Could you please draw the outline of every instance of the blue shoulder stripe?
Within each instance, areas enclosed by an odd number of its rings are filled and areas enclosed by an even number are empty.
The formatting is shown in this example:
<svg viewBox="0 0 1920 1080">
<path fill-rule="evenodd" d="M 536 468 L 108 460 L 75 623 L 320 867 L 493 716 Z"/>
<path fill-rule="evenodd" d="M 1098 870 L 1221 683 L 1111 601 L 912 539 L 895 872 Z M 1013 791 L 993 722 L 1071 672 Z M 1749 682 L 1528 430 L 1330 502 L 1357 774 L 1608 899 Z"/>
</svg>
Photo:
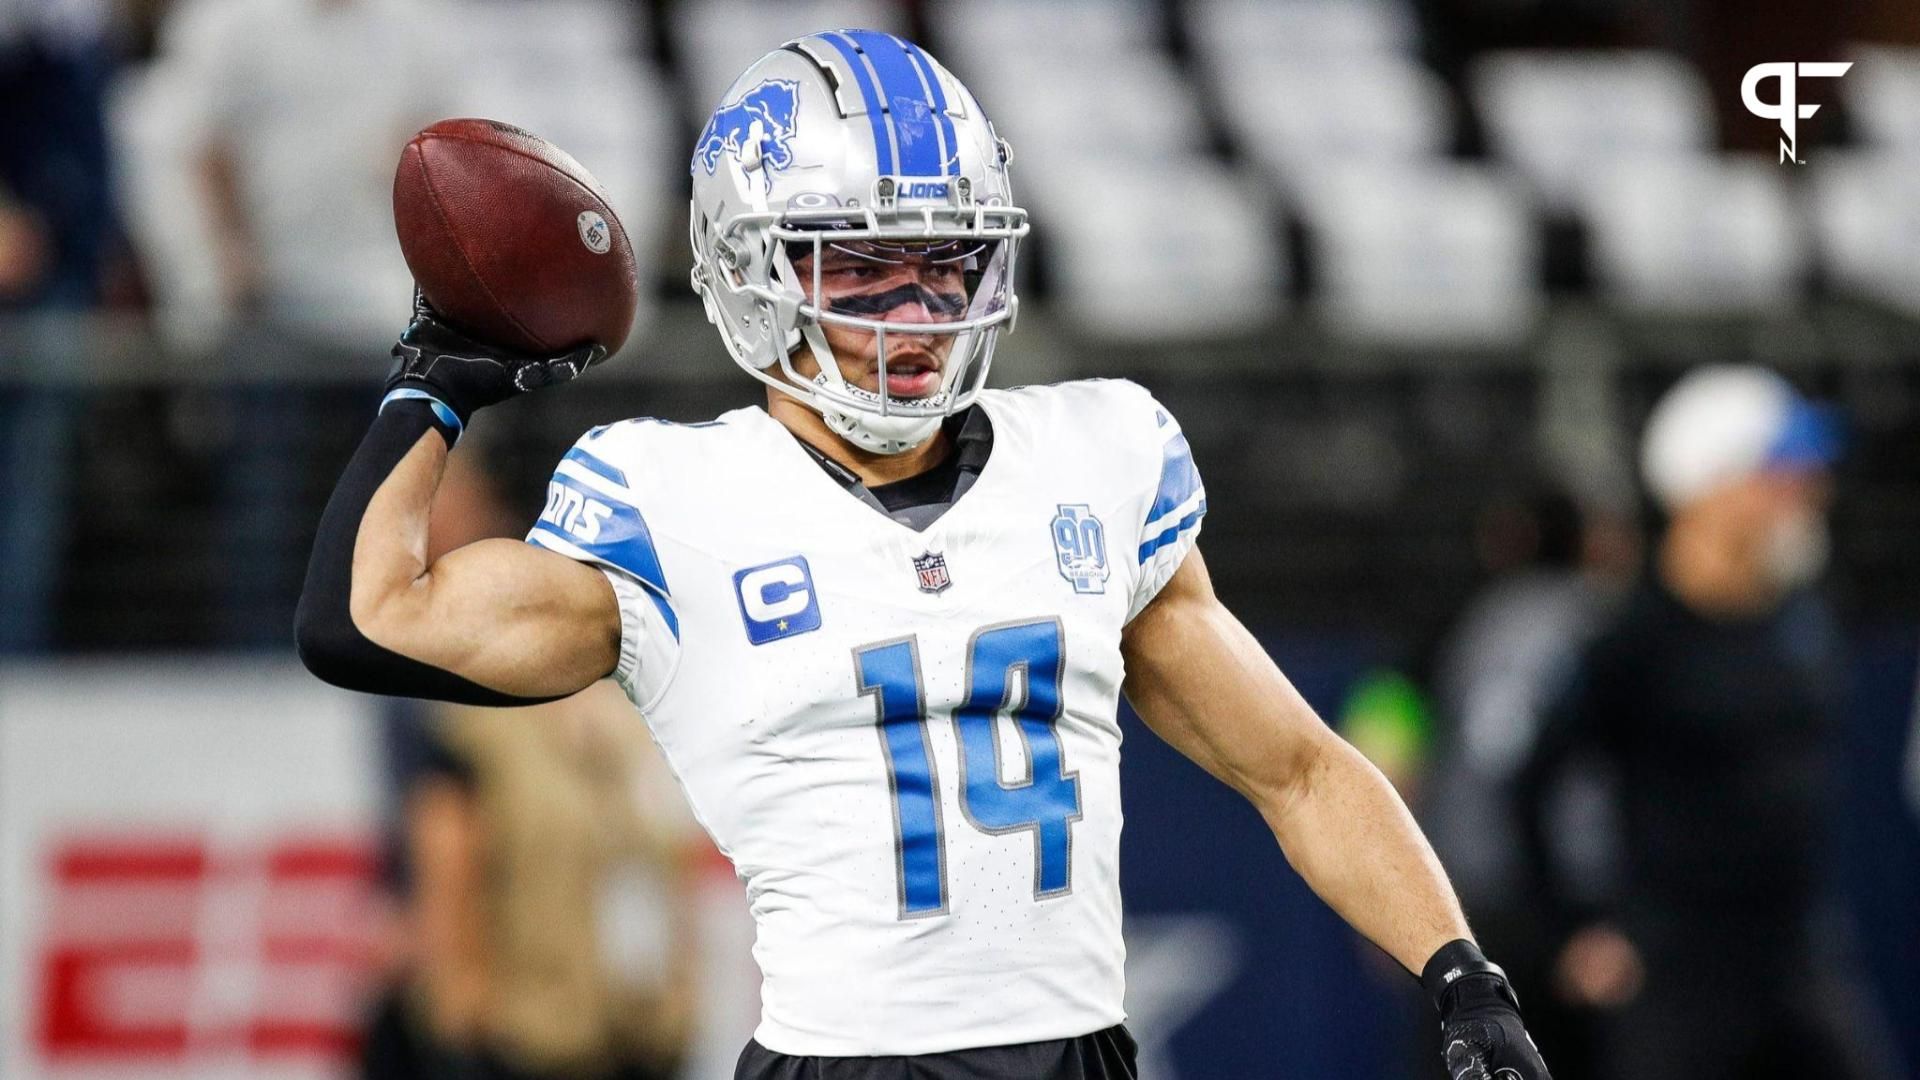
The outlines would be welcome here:
<svg viewBox="0 0 1920 1080">
<path fill-rule="evenodd" d="M 852 70 L 866 106 L 868 117 L 873 133 L 877 161 L 883 170 L 897 175 L 901 172 L 898 152 L 893 140 L 893 134 L 885 116 L 885 109 L 876 84 L 875 76 L 859 47 L 845 36 L 844 32 L 831 31 L 818 35 L 840 52 Z"/>
<path fill-rule="evenodd" d="M 676 641 L 681 639 L 679 624 L 676 614 L 667 599 L 650 589 L 642 589 L 653 603 L 665 621 Z"/>
<path fill-rule="evenodd" d="M 898 173 L 908 176 L 939 176 L 945 173 L 945 133 L 935 119 L 934 102 L 918 68 L 895 36 L 870 30 L 844 31 L 860 48 L 872 65 L 898 152 Z"/>
<path fill-rule="evenodd" d="M 1207 505 L 1204 497 L 1194 510 L 1153 537 L 1146 540 L 1139 546 L 1138 561 L 1143 565 L 1155 552 L 1168 545 L 1174 543 L 1183 532 L 1197 524 L 1207 511 Z"/>
<path fill-rule="evenodd" d="M 663 618 L 676 640 L 680 640 L 680 631 L 677 616 L 667 598 L 654 589 L 643 585 L 642 592 L 650 599 Z M 529 542 L 560 554 L 568 554 L 565 550 L 554 546 L 542 538 L 542 531 L 552 533 L 578 546 L 577 542 L 559 532 L 544 525 L 536 525 L 534 531 L 526 538 Z"/>
<path fill-rule="evenodd" d="M 1176 433 L 1163 447 L 1163 466 L 1156 497 L 1146 517 L 1146 522 L 1151 523 L 1184 504 L 1195 492 L 1201 490 L 1201 481 L 1193 460 L 1190 446 L 1184 434 Z"/>
<path fill-rule="evenodd" d="M 594 490 L 565 475 L 556 473 L 550 480 L 546 506 L 534 528 L 564 540 L 583 551 L 624 570 L 665 595 L 671 595 L 651 535 L 637 507 Z"/>
<path fill-rule="evenodd" d="M 575 462 L 584 468 L 622 487 L 628 486 L 624 472 L 618 468 L 577 446 L 568 450 L 562 460 Z"/>
</svg>

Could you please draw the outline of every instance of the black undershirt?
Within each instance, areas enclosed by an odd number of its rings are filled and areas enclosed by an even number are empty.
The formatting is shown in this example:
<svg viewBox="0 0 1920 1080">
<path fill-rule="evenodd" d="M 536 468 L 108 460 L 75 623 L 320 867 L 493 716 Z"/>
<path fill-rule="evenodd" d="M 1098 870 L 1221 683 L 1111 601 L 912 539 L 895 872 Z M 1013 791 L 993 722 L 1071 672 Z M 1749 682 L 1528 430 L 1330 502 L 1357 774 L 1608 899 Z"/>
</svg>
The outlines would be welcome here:
<svg viewBox="0 0 1920 1080">
<path fill-rule="evenodd" d="M 865 485 L 857 475 L 806 442 L 796 440 L 828 474 L 853 495 L 898 522 L 917 531 L 925 531 L 973 485 L 991 453 L 994 435 L 991 420 L 977 405 L 961 411 L 943 422 L 943 430 L 954 446 L 952 452 L 933 468 L 901 480 L 875 486 Z"/>
</svg>

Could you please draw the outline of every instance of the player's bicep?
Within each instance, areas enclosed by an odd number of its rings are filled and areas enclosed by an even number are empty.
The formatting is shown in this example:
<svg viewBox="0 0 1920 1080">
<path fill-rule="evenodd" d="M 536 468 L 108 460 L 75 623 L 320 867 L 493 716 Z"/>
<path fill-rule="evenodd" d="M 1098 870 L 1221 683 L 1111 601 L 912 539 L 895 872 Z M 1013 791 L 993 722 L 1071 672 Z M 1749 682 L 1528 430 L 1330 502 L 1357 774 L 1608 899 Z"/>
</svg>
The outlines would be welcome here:
<svg viewBox="0 0 1920 1080">
<path fill-rule="evenodd" d="M 1335 738 L 1243 625 L 1216 598 L 1198 549 L 1189 552 L 1160 592 L 1128 626 L 1121 641 L 1127 671 L 1124 690 L 1142 719 L 1163 739 L 1266 811 L 1280 809 L 1297 789 L 1326 740 Z"/>
<path fill-rule="evenodd" d="M 527 697 L 545 697 L 576 692 L 612 672 L 620 651 L 621 620 L 614 590 L 601 571 L 570 558 L 517 540 L 491 539 L 468 545 L 442 556 L 414 585 L 415 601 L 396 623 L 368 628 L 369 638 L 394 650 L 503 693 Z M 414 641 L 381 641 L 382 630 L 395 626 L 418 628 Z"/>
</svg>

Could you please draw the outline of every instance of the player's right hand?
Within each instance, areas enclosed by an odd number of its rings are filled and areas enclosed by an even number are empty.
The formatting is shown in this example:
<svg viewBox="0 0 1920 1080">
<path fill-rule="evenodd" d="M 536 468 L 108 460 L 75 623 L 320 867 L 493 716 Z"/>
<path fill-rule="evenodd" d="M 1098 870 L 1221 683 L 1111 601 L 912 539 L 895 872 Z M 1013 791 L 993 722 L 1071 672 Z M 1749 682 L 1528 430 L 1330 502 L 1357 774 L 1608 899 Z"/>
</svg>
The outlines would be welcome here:
<svg viewBox="0 0 1920 1080">
<path fill-rule="evenodd" d="M 392 350 L 395 361 L 385 386 L 389 396 L 399 389 L 415 392 L 407 396 L 427 396 L 447 407 L 457 420 L 456 428 L 463 428 L 474 411 L 521 393 L 572 380 L 606 358 L 608 351 L 597 343 L 554 356 L 530 356 L 479 342 L 452 328 L 416 287 L 413 318 Z"/>
</svg>

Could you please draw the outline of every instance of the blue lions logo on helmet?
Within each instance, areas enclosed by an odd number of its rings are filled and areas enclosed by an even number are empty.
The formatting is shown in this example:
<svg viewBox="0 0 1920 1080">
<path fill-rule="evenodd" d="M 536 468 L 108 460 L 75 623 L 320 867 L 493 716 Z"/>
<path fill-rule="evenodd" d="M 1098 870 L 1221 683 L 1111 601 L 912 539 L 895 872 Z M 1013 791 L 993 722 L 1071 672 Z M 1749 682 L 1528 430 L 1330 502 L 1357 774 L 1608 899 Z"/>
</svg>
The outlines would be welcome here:
<svg viewBox="0 0 1920 1080">
<path fill-rule="evenodd" d="M 745 165 L 762 163 L 773 170 L 784 170 L 792 163 L 792 153 L 788 144 L 794 133 L 799 97 L 799 83 L 791 80 L 767 80 L 748 91 L 736 102 L 723 105 L 712 117 L 701 134 L 693 158 L 693 168 L 703 167 L 708 175 L 714 174 L 723 153 L 731 154 Z"/>
</svg>

